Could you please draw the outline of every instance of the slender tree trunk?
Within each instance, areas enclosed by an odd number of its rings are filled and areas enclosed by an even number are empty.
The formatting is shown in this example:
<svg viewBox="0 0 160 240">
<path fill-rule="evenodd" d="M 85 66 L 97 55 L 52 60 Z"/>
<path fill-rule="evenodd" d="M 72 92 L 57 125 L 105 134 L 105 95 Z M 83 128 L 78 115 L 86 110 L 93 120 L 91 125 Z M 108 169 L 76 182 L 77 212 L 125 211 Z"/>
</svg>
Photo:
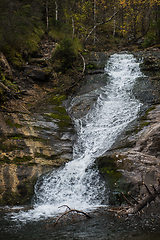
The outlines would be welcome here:
<svg viewBox="0 0 160 240">
<path fill-rule="evenodd" d="M 55 2 L 55 19 L 57 22 L 58 18 L 58 4 L 56 0 Z"/>
<path fill-rule="evenodd" d="M 159 43 L 160 41 L 160 5 L 156 4 L 156 34 L 158 41 Z"/>
<path fill-rule="evenodd" d="M 47 31 L 48 33 L 49 21 L 49 16 L 48 5 L 48 1 L 46 1 L 46 23 Z"/>
<path fill-rule="evenodd" d="M 71 16 L 72 20 L 72 30 L 73 28 L 72 33 L 72 40 L 74 38 L 75 28 L 73 16 Z"/>
<path fill-rule="evenodd" d="M 94 0 L 94 28 L 96 25 L 96 0 Z M 94 43 L 95 45 L 96 37 L 96 29 L 94 32 Z"/>
<path fill-rule="evenodd" d="M 113 28 L 113 37 L 115 37 L 115 33 L 116 23 L 116 16 L 114 15 L 114 19 Z M 114 13 L 115 15 L 116 11 L 116 7 L 114 2 Z"/>
</svg>

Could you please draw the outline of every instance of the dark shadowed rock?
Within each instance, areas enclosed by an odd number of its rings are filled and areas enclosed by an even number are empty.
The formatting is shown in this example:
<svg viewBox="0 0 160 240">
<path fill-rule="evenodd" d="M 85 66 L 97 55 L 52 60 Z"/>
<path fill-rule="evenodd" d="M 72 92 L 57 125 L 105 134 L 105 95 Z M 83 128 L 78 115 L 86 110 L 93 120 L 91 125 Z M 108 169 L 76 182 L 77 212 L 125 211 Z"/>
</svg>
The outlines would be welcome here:
<svg viewBox="0 0 160 240">
<path fill-rule="evenodd" d="M 37 68 L 33 69 L 29 71 L 28 71 L 27 75 L 33 79 L 39 81 L 47 81 L 49 79 L 51 72 L 49 69 L 42 69 L 44 68 L 40 69 L 35 69 Z"/>
</svg>

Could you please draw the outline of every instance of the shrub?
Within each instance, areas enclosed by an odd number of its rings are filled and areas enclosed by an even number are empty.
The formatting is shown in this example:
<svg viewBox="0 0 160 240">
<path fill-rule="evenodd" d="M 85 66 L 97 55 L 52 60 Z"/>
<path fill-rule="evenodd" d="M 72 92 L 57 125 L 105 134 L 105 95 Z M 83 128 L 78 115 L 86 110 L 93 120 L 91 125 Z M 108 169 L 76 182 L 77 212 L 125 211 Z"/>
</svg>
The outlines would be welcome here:
<svg viewBox="0 0 160 240">
<path fill-rule="evenodd" d="M 66 70 L 71 68 L 73 66 L 74 62 L 76 59 L 78 55 L 78 52 L 81 51 L 81 46 L 78 39 L 73 39 L 69 37 L 63 39 L 56 48 L 54 53 L 52 57 L 52 59 L 54 63 L 54 67 L 59 71 L 66 72 Z"/>
</svg>

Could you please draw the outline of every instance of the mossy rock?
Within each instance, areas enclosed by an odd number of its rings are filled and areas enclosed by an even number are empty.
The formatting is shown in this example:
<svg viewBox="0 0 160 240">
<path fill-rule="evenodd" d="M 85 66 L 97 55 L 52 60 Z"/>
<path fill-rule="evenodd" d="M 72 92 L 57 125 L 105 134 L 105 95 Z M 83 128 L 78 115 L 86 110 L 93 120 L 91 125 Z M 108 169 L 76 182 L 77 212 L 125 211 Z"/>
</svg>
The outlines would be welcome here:
<svg viewBox="0 0 160 240">
<path fill-rule="evenodd" d="M 99 173 L 102 173 L 104 177 L 108 179 L 111 184 L 114 184 L 120 177 L 121 179 L 122 174 L 118 171 L 116 161 L 120 159 L 122 157 L 118 156 L 118 157 L 115 155 L 111 155 L 113 156 L 106 156 L 97 158 L 96 163 L 97 161 L 99 171 L 101 172 Z"/>
<path fill-rule="evenodd" d="M 6 163 L 8 164 L 12 162 L 11 161 L 7 156 L 2 156 L 4 157 L 0 158 L 0 165 L 2 165 Z"/>
<path fill-rule="evenodd" d="M 122 192 L 126 195 L 129 190 L 129 186 L 127 180 L 123 177 L 121 172 L 118 170 L 118 166 L 117 161 L 122 159 L 126 156 L 113 154 L 114 155 L 110 155 L 102 157 L 97 158 L 96 161 L 100 173 L 106 181 L 110 189 L 109 196 L 109 201 L 111 205 L 120 204 L 122 200 L 121 196 L 121 192 Z"/>
</svg>

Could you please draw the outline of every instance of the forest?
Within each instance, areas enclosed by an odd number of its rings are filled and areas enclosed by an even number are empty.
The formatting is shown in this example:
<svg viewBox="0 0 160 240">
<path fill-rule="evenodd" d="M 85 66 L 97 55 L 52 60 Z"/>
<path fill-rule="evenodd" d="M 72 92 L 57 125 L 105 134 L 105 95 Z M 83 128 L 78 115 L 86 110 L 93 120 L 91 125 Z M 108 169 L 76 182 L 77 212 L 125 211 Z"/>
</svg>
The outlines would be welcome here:
<svg viewBox="0 0 160 240">
<path fill-rule="evenodd" d="M 46 34 L 53 38 L 55 42 L 59 42 L 68 37 L 76 39 L 79 44 L 74 44 L 80 48 L 79 45 L 88 50 L 106 51 L 115 47 L 118 48 L 124 47 L 129 45 L 138 45 L 140 49 L 160 44 L 160 4 L 159 0 L 110 0 L 108 1 L 102 0 L 22 0 L 0 0 L 0 20 L 1 24 L 0 33 L 0 49 L 6 57 L 7 59 L 14 67 L 21 68 L 27 58 L 38 50 L 40 39 Z"/>
</svg>

